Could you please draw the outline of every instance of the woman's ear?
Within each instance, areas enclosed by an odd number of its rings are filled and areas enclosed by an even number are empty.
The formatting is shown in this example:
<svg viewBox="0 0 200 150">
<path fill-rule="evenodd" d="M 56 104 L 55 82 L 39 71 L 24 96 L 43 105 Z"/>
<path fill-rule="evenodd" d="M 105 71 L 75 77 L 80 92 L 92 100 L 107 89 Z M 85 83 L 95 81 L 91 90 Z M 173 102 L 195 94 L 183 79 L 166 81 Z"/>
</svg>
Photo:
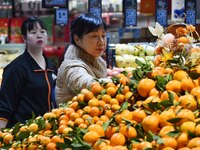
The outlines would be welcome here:
<svg viewBox="0 0 200 150">
<path fill-rule="evenodd" d="M 74 35 L 74 40 L 77 46 L 78 45 L 79 47 L 79 41 L 80 41 L 77 35 Z"/>
<path fill-rule="evenodd" d="M 22 37 L 23 40 L 25 44 L 26 42 L 26 38 L 23 34 Z"/>
</svg>

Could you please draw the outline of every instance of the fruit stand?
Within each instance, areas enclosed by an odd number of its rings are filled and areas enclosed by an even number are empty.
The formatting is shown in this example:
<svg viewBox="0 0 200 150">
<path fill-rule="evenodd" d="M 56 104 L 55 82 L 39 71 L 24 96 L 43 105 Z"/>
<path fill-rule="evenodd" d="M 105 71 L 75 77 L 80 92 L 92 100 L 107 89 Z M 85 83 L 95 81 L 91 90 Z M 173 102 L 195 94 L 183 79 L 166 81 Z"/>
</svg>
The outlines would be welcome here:
<svg viewBox="0 0 200 150">
<path fill-rule="evenodd" d="M 81 89 L 80 93 L 67 102 L 41 116 L 29 120 L 24 124 L 19 123 L 10 129 L 6 128 L 0 131 L 0 145 L 1 149 L 36 149 L 46 150 L 63 149 L 67 149 L 78 150 L 82 149 L 107 150 L 143 150 L 147 149 L 158 150 L 173 150 L 177 149 L 184 150 L 195 150 L 200 149 L 200 116 L 199 112 L 200 104 L 200 52 L 200 48 L 192 46 L 193 43 L 191 33 L 195 33 L 195 29 L 187 25 L 183 28 L 177 28 L 177 32 L 176 37 L 169 33 L 164 33 L 161 26 L 157 23 L 155 28 L 149 27 L 155 36 L 159 36 L 158 40 L 158 44 L 155 48 L 155 57 L 152 63 L 145 59 L 142 61 L 139 59 L 135 59 L 136 68 L 130 71 L 122 70 L 111 77 L 112 82 L 99 81 L 95 82 L 87 89 Z"/>
</svg>

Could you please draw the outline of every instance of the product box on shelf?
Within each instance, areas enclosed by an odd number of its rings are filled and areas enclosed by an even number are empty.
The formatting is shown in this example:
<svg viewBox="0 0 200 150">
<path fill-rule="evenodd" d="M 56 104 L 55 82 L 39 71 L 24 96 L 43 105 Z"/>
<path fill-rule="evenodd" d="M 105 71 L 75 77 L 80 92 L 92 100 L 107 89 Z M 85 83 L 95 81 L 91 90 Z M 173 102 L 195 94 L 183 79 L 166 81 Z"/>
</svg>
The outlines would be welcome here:
<svg viewBox="0 0 200 150">
<path fill-rule="evenodd" d="M 9 21 L 9 19 L 7 18 L 0 18 L 0 43 L 2 44 L 6 43 L 8 36 Z"/>
<path fill-rule="evenodd" d="M 10 21 L 10 31 L 9 42 L 12 43 L 23 43 L 23 40 L 21 34 L 21 27 L 22 23 L 24 20 L 24 18 L 11 18 Z"/>
</svg>

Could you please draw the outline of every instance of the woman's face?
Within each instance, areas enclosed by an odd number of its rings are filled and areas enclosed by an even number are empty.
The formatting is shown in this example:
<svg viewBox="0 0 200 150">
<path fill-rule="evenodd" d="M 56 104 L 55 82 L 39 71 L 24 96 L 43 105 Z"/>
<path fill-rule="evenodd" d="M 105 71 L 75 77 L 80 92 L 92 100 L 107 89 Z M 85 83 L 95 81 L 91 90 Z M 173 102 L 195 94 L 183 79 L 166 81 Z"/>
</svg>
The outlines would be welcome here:
<svg viewBox="0 0 200 150">
<path fill-rule="evenodd" d="M 94 57 L 98 57 L 101 56 L 106 49 L 107 41 L 106 36 L 106 32 L 103 28 L 99 28 L 97 31 L 91 32 L 84 35 L 82 39 L 78 38 L 75 34 L 75 41 L 78 46 L 84 50 L 89 54 Z"/>
<path fill-rule="evenodd" d="M 47 33 L 45 29 L 42 29 L 40 25 L 39 24 L 38 22 L 33 29 L 29 31 L 27 31 L 27 37 L 25 39 L 28 49 L 40 50 L 44 48 L 47 43 Z"/>
</svg>

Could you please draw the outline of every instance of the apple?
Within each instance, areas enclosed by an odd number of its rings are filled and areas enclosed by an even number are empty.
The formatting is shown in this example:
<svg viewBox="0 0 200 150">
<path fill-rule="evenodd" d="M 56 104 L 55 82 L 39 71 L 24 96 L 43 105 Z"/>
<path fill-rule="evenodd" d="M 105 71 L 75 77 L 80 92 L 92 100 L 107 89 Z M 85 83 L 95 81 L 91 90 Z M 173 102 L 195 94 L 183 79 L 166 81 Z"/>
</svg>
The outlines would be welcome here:
<svg viewBox="0 0 200 150">
<path fill-rule="evenodd" d="M 144 47 L 143 45 L 136 45 L 135 48 L 137 48 L 138 52 L 138 56 L 143 57 L 145 56 L 145 52 Z"/>
<path fill-rule="evenodd" d="M 124 67 L 130 67 L 131 61 L 131 55 L 125 54 L 123 55 L 124 61 Z"/>
<path fill-rule="evenodd" d="M 116 44 L 116 48 L 115 46 L 116 50 L 116 55 L 122 55 L 126 53 L 127 53 L 127 45 L 125 44 Z"/>
<path fill-rule="evenodd" d="M 155 54 L 155 47 L 148 45 L 145 47 L 145 52 L 147 56 L 154 56 Z"/>
<path fill-rule="evenodd" d="M 123 56 L 119 55 L 116 55 L 116 66 L 120 68 L 123 68 L 124 63 L 124 59 Z"/>
<path fill-rule="evenodd" d="M 133 53 L 131 53 L 135 56 L 138 56 L 139 54 L 139 50 L 136 46 L 132 46 L 133 48 Z"/>
<path fill-rule="evenodd" d="M 136 68 L 134 67 L 126 67 L 125 70 L 126 72 L 130 73 Z"/>
</svg>

